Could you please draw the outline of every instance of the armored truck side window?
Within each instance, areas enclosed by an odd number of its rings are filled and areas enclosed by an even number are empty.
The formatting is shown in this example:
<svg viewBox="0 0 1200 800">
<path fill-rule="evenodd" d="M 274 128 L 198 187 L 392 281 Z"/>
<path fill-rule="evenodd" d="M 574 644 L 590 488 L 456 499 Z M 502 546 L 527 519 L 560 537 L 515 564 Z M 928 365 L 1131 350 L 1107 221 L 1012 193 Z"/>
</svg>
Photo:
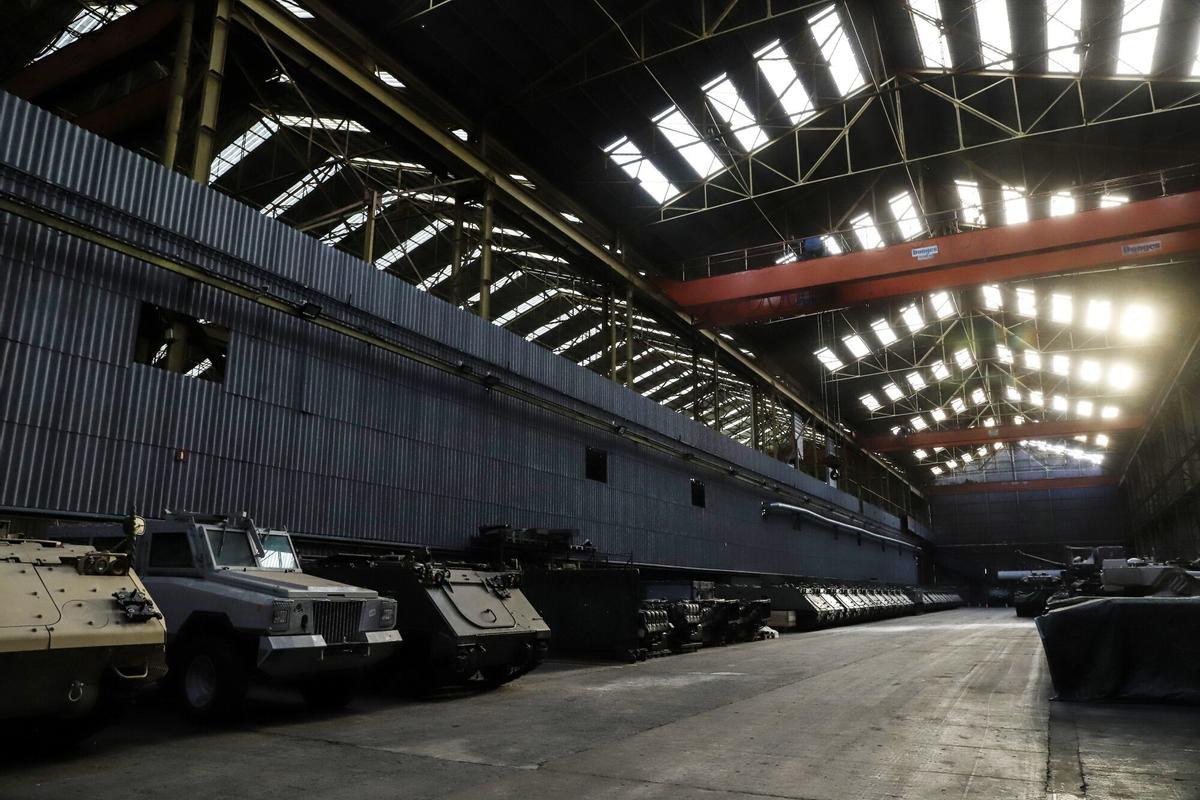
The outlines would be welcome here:
<svg viewBox="0 0 1200 800">
<path fill-rule="evenodd" d="M 148 566 L 152 568 L 190 568 L 194 566 L 193 559 L 186 532 L 182 531 L 159 531 L 152 534 L 148 562 Z"/>
<path fill-rule="evenodd" d="M 264 553 L 262 560 L 262 566 L 267 568 L 294 569 L 298 568 L 297 558 L 288 536 L 276 534 L 269 534 L 262 537 L 262 542 Z"/>
</svg>

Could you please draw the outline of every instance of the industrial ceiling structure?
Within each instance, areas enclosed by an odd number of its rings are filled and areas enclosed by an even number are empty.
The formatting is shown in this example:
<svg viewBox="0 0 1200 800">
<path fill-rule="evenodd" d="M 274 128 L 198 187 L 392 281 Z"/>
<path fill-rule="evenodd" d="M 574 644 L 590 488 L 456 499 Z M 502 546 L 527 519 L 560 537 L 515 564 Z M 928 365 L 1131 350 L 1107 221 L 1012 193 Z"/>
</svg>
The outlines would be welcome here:
<svg viewBox="0 0 1200 800">
<path fill-rule="evenodd" d="M 3 87 L 235 197 L 300 230 L 695 419 L 892 509 L 908 512 L 922 493 L 964 482 L 1118 481 L 1197 338 L 1195 263 L 1200 250 L 1200 10 L 1192 0 L 879 0 L 872 2 L 729 0 L 473 3 L 457 0 L 332 4 L 319 0 L 148 0 L 138 3 L 19 0 L 0 60 Z"/>
</svg>

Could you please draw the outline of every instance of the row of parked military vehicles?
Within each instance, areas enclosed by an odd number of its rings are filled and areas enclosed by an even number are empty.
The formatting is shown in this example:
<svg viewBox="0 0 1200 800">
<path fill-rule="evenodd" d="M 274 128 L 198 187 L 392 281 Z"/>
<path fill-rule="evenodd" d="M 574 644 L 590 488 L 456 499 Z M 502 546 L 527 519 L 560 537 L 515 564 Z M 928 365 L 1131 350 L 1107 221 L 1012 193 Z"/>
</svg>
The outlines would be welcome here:
<svg viewBox="0 0 1200 800">
<path fill-rule="evenodd" d="M 425 553 L 324 554 L 302 561 L 288 532 L 261 528 L 250 519 L 167 512 L 163 519 L 52 528 L 55 541 L 0 537 L 0 686 L 0 719 L 36 719 L 50 731 L 80 736 L 110 717 L 124 695 L 157 680 L 197 719 L 219 719 L 237 713 L 252 681 L 264 679 L 293 686 L 315 707 L 332 710 L 346 704 L 368 674 L 380 688 L 421 694 L 448 684 L 502 685 L 537 667 L 546 658 L 553 629 L 557 649 L 638 659 L 763 638 L 773 607 L 795 610 L 802 622 L 789 627 L 816 628 L 935 608 L 939 601 L 933 593 L 909 594 L 886 587 L 781 586 L 743 591 L 733 586 L 692 599 L 647 599 L 635 568 L 582 568 L 577 564 L 495 568 L 433 560 Z"/>
</svg>

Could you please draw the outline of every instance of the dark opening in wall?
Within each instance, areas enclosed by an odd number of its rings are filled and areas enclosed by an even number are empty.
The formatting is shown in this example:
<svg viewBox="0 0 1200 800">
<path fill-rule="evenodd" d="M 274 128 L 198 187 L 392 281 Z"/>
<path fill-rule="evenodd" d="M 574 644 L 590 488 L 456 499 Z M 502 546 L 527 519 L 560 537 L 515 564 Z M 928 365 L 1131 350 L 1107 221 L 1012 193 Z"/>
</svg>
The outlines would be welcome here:
<svg viewBox="0 0 1200 800">
<path fill-rule="evenodd" d="M 706 507 L 705 484 L 699 480 L 691 479 L 691 501 L 693 505 L 702 508 Z"/>
<path fill-rule="evenodd" d="M 607 451 L 599 448 L 586 448 L 585 469 L 587 479 L 597 481 L 603 483 L 607 483 L 608 476 L 607 463 Z"/>
<path fill-rule="evenodd" d="M 183 375 L 220 384 L 225 378 L 226 360 L 230 336 L 228 329 L 207 320 L 168 310 L 149 303 L 143 303 L 140 312 L 134 356 L 135 362 Z"/>
</svg>

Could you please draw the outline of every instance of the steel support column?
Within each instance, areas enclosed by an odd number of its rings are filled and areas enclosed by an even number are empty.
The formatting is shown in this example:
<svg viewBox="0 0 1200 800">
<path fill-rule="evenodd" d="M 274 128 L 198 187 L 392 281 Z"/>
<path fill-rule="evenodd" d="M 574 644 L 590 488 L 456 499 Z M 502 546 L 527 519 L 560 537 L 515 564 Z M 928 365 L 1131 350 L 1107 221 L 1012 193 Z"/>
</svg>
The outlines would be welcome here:
<svg viewBox="0 0 1200 800">
<path fill-rule="evenodd" d="M 374 248 L 376 217 L 379 211 L 380 199 L 378 191 L 369 190 L 367 202 L 367 215 L 364 225 L 363 260 L 370 264 L 374 264 Z"/>
<path fill-rule="evenodd" d="M 491 294 L 493 258 L 494 189 L 490 183 L 485 187 L 481 233 L 480 287 L 479 316 L 486 321 L 491 321 Z"/>
<path fill-rule="evenodd" d="M 632 387 L 633 379 L 633 287 L 627 285 L 625 315 L 625 384 L 627 388 Z"/>
<path fill-rule="evenodd" d="M 195 150 L 191 176 L 197 183 L 208 184 L 211 164 L 215 147 L 216 129 L 229 33 L 230 18 L 233 0 L 216 0 L 209 50 L 209 55 L 202 92 L 200 113 L 196 134 Z"/>
<path fill-rule="evenodd" d="M 163 165 L 172 170 L 174 169 L 178 151 L 178 143 L 186 91 L 195 11 L 195 0 L 184 0 L 177 38 L 172 69 L 169 103 L 165 126 L 165 139 L 162 160 Z"/>
</svg>

